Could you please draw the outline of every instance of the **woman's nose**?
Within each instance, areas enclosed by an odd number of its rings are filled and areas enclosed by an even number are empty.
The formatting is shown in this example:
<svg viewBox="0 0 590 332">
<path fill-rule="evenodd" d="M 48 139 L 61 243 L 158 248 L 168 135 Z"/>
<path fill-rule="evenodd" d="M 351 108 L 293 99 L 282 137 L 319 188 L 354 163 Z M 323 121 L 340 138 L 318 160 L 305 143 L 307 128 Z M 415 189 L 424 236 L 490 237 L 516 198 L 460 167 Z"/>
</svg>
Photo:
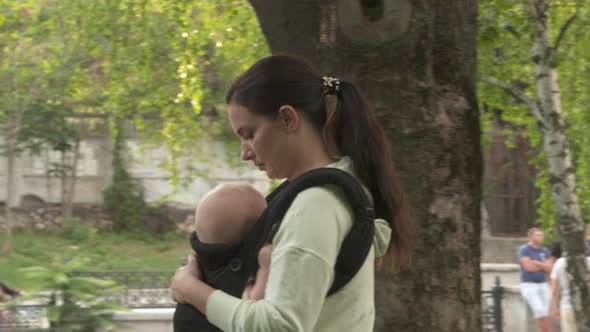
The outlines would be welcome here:
<svg viewBox="0 0 590 332">
<path fill-rule="evenodd" d="M 242 146 L 241 153 L 241 159 L 245 161 L 252 159 L 252 151 L 246 146 Z"/>
</svg>

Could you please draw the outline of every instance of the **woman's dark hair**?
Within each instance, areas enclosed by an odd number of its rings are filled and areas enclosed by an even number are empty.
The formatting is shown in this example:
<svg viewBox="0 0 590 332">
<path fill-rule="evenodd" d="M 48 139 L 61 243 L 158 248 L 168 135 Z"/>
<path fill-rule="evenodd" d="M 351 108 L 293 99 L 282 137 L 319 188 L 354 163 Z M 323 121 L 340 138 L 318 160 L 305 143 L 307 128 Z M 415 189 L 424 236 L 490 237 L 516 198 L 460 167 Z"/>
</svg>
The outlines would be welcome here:
<svg viewBox="0 0 590 332">
<path fill-rule="evenodd" d="M 561 243 L 559 242 L 555 242 L 552 247 L 551 250 L 551 256 L 555 257 L 557 259 L 562 257 L 562 252 Z"/>
<path fill-rule="evenodd" d="M 392 237 L 386 254 L 380 265 L 391 271 L 396 267 L 409 267 L 412 255 L 415 232 L 411 207 L 405 197 L 393 163 L 390 144 L 371 109 L 363 96 L 352 82 L 340 81 L 340 89 L 337 95 L 326 95 L 323 91 L 323 78 L 309 65 L 300 59 L 286 55 L 273 55 L 260 60 L 233 81 L 226 95 L 226 103 L 240 105 L 252 112 L 275 118 L 281 105 L 290 105 L 298 111 L 324 134 L 324 138 L 335 147 L 335 154 L 347 155 L 351 158 L 356 174 L 363 184 L 367 186 L 373 196 L 377 216 L 389 221 L 392 231 Z"/>
</svg>

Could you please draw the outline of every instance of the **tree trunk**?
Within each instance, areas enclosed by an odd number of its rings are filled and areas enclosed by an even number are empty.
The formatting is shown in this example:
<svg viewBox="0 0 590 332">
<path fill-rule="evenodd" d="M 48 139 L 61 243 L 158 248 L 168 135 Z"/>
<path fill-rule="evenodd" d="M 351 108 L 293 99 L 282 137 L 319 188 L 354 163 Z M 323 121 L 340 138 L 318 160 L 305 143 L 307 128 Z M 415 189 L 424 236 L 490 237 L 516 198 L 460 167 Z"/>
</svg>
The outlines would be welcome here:
<svg viewBox="0 0 590 332">
<path fill-rule="evenodd" d="M 570 281 L 570 292 L 579 331 L 584 332 L 590 332 L 590 274 L 586 262 L 586 250 L 584 242 L 584 226 L 575 186 L 575 173 L 572 163 L 569 142 L 565 133 L 565 126 L 563 120 L 557 71 L 553 63 L 557 49 L 551 46 L 547 16 L 549 8 L 549 4 L 542 0 L 530 0 L 530 4 L 535 20 L 535 39 L 533 59 L 536 71 L 536 84 L 539 103 L 538 121 L 543 139 L 543 148 L 549 165 L 552 195 L 555 203 L 556 219 L 563 246 L 567 259 L 567 270 Z"/>
<path fill-rule="evenodd" d="M 65 205 L 67 193 L 67 169 L 66 156 L 67 150 L 62 150 L 60 154 L 61 158 L 59 169 L 60 173 L 60 180 L 61 184 L 60 187 L 61 191 L 61 195 L 60 200 L 62 213 L 65 209 Z"/>
<path fill-rule="evenodd" d="M 477 331 L 481 330 L 480 303 L 480 240 L 481 162 L 479 116 L 475 92 L 475 61 L 477 5 L 476 1 L 343 0 L 305 1 L 250 0 L 255 10 L 273 53 L 289 53 L 305 58 L 328 75 L 355 81 L 367 96 L 394 146 L 394 157 L 409 197 L 415 209 L 418 232 L 414 271 L 377 276 L 376 306 L 377 316 L 375 331 Z"/>
<path fill-rule="evenodd" d="M 68 187 L 65 193 L 65 197 L 63 203 L 63 210 L 62 214 L 64 218 L 72 218 L 73 212 L 73 201 L 74 195 L 77 179 L 77 168 L 79 160 L 80 139 L 77 137 L 73 149 L 73 159 L 71 167 L 71 171 L 69 177 L 69 181 L 65 181 L 68 183 Z"/>
<path fill-rule="evenodd" d="M 12 210 L 16 189 L 14 185 L 15 181 L 15 165 L 17 156 L 16 147 L 16 139 L 15 135 L 12 131 L 8 131 L 6 138 L 7 143 L 6 148 L 7 171 L 6 176 L 6 189 L 5 216 L 5 232 L 4 243 L 2 249 L 2 253 L 7 253 L 13 250 L 12 232 L 14 225 L 15 217 Z"/>
</svg>

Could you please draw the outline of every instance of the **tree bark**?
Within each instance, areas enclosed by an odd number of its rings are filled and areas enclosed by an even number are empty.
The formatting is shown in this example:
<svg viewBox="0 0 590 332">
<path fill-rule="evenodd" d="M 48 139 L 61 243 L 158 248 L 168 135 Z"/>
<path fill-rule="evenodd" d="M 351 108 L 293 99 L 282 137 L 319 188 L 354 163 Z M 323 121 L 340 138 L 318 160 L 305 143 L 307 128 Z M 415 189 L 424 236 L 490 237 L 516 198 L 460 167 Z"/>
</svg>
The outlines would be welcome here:
<svg viewBox="0 0 590 332">
<path fill-rule="evenodd" d="M 17 155 L 16 147 L 17 143 L 16 132 L 16 127 L 14 125 L 17 119 L 13 119 L 11 128 L 15 128 L 14 130 L 9 130 L 6 139 L 6 156 L 7 164 L 6 183 L 5 222 L 5 232 L 4 241 L 2 249 L 2 253 L 7 253 L 13 250 L 13 237 L 12 232 L 14 225 L 14 221 L 15 217 L 12 208 L 14 204 L 14 198 L 16 190 L 14 185 L 15 181 L 15 167 Z"/>
<path fill-rule="evenodd" d="M 590 332 L 590 273 L 586 263 L 586 250 L 584 242 L 584 225 L 576 191 L 575 173 L 571 158 L 571 154 L 563 120 L 558 78 L 558 74 L 554 64 L 556 47 L 551 47 L 549 24 L 547 20 L 550 2 L 543 0 L 529 0 L 535 23 L 533 56 L 536 72 L 536 84 L 541 118 L 537 118 L 543 138 L 543 148 L 549 165 L 552 195 L 555 203 L 556 217 L 558 228 L 567 260 L 567 272 L 570 279 L 570 292 L 579 331 L 584 332 Z"/>
<path fill-rule="evenodd" d="M 374 1 L 328 0 L 320 1 L 294 0 L 250 0 L 255 10 L 273 53 L 288 53 L 303 57 L 328 75 L 355 81 L 367 96 L 394 146 L 394 157 L 408 195 L 415 209 L 418 232 L 414 269 L 392 275 L 378 275 L 376 290 L 377 331 L 479 331 L 481 327 L 480 308 L 480 240 L 481 162 L 479 116 L 475 92 L 475 59 L 477 3 L 473 1 L 420 1 L 416 0 Z"/>
<path fill-rule="evenodd" d="M 73 214 L 73 201 L 77 180 L 77 168 L 79 160 L 80 139 L 81 138 L 77 137 L 73 149 L 73 160 L 71 166 L 71 170 L 69 176 L 69 181 L 65 181 L 69 184 L 65 194 L 65 198 L 63 202 L 63 214 L 62 212 L 64 218 L 72 218 Z"/>
</svg>

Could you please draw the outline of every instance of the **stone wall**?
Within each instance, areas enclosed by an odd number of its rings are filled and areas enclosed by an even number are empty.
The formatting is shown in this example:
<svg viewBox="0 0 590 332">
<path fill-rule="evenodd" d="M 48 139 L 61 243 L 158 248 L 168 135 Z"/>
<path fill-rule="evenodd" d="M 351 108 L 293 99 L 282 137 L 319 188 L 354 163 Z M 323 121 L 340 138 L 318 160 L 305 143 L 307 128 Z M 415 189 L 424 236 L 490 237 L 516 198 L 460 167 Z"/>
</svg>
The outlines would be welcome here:
<svg viewBox="0 0 590 332">
<path fill-rule="evenodd" d="M 119 312 L 115 314 L 115 320 L 116 322 L 124 325 L 123 328 L 110 329 L 99 331 L 102 332 L 173 332 L 172 316 L 174 312 L 174 308 L 158 308 L 154 309 L 136 309 L 126 312 Z"/>
<path fill-rule="evenodd" d="M 513 264 L 517 263 L 517 252 L 519 247 L 528 241 L 526 237 L 493 237 L 484 235 L 481 239 L 481 263 L 502 263 Z"/>
<path fill-rule="evenodd" d="M 194 177 L 181 189 L 170 184 L 170 174 L 162 163 L 169 158 L 166 150 L 160 147 L 142 145 L 139 139 L 127 139 L 127 159 L 130 173 L 141 182 L 145 190 L 146 201 L 154 203 L 164 200 L 175 206 L 193 208 L 203 195 L 219 183 L 240 181 L 249 183 L 265 194 L 270 186 L 269 182 L 264 173 L 254 168 L 250 163 L 240 162 L 238 150 L 234 153 L 235 166 L 227 162 L 228 155 L 222 142 L 200 142 L 195 149 L 194 158 L 187 159 L 178 167 L 182 170 L 191 167 L 199 170 L 200 176 Z M 102 192 L 111 182 L 111 144 L 108 136 L 91 136 L 83 139 L 80 145 L 76 183 L 73 201 L 78 204 L 102 204 Z M 55 151 L 43 151 L 39 156 L 22 155 L 16 160 L 15 185 L 13 190 L 16 200 L 11 205 L 18 207 L 22 202 L 24 197 L 35 197 L 46 203 L 62 203 L 62 182 L 60 177 L 47 176 L 52 164 L 61 161 L 61 155 Z M 0 155 L 0 188 L 6 188 L 6 158 Z M 6 201 L 6 190 L 0 190 L 0 204 Z M 188 172 L 181 172 L 181 180 L 188 179 Z"/>
</svg>

